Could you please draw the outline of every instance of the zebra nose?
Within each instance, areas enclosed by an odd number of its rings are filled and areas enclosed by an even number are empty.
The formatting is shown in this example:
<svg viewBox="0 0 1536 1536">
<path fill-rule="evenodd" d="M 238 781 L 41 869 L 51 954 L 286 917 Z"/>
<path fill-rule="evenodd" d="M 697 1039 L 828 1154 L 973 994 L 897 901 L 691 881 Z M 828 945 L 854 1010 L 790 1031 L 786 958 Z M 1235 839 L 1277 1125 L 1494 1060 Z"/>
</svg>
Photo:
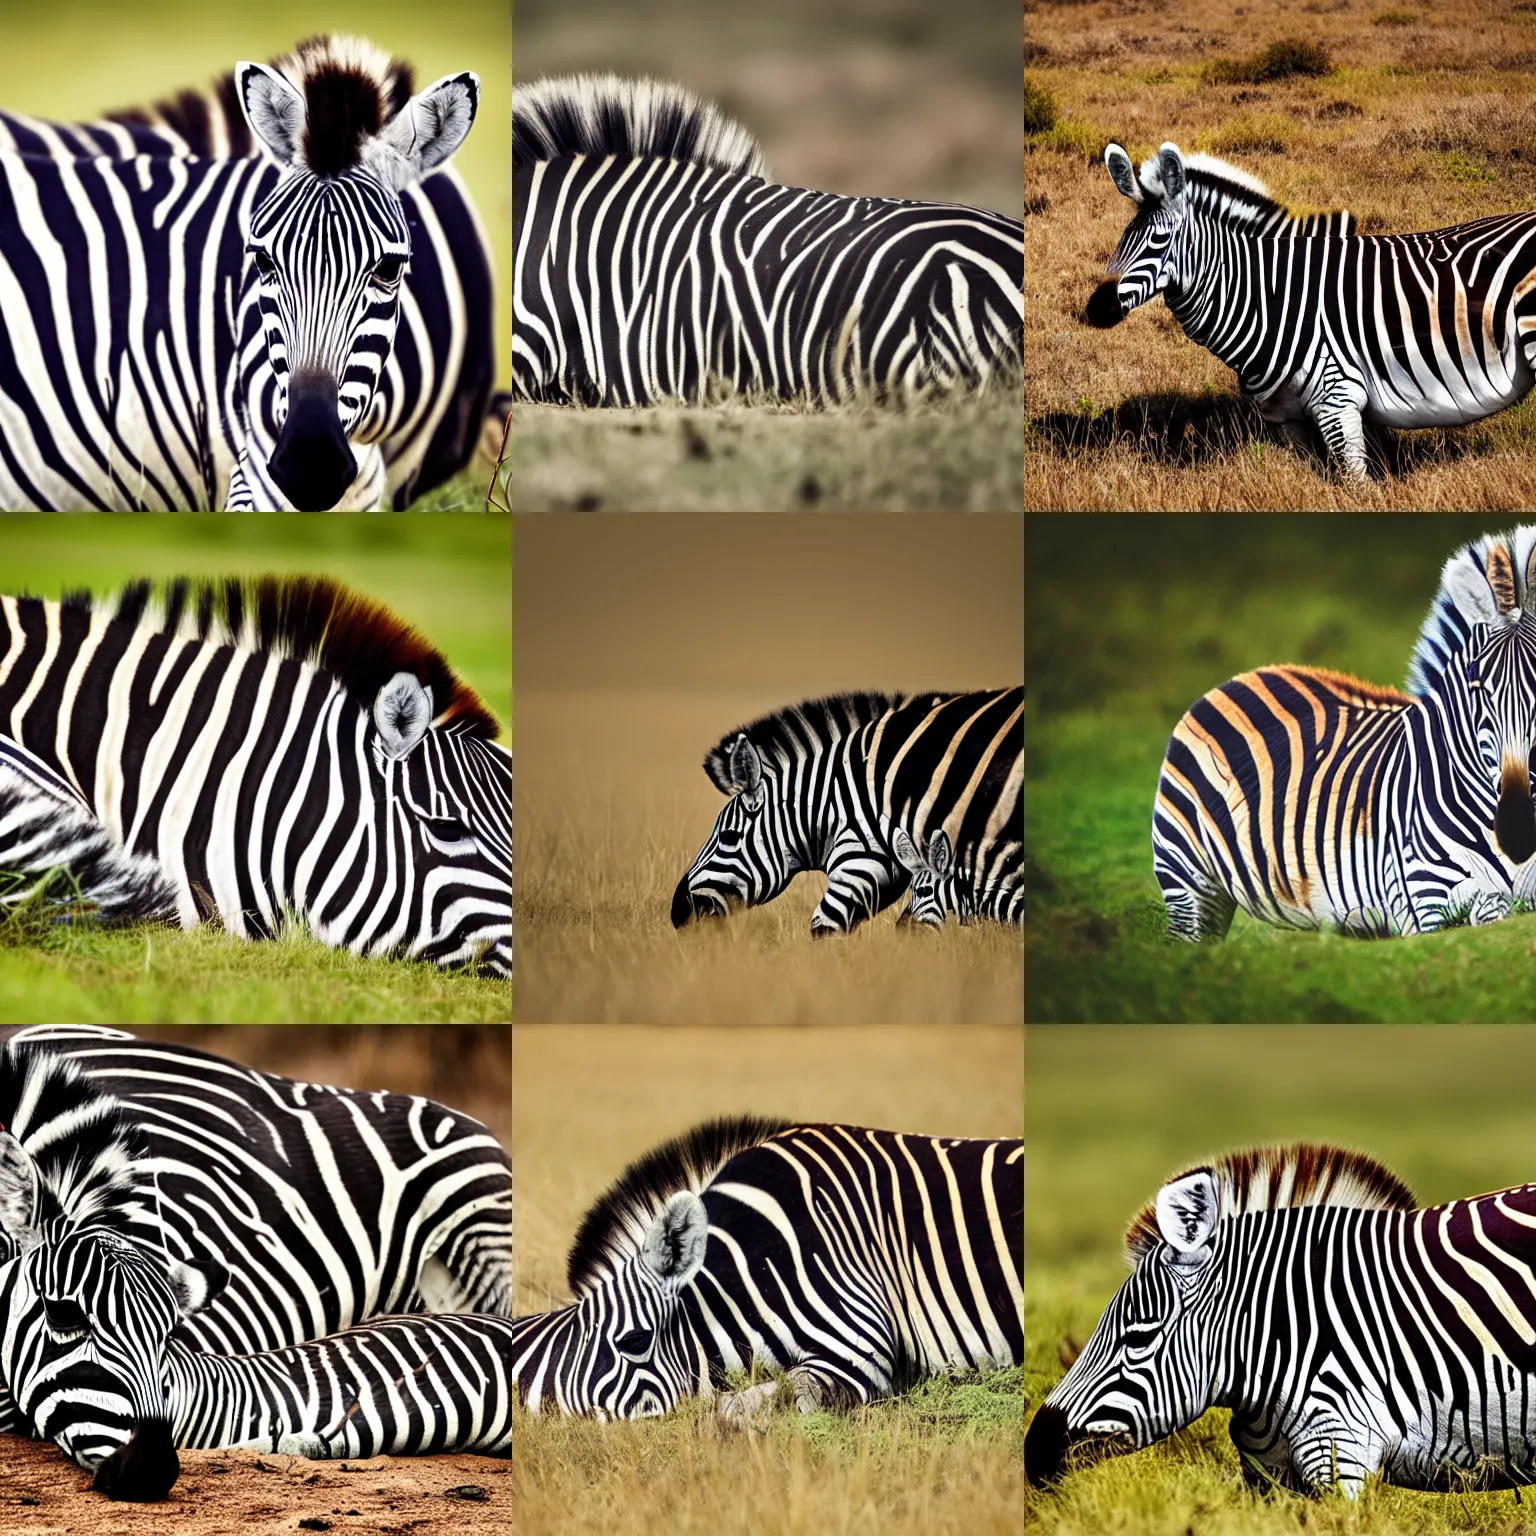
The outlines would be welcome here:
<svg viewBox="0 0 1536 1536">
<path fill-rule="evenodd" d="M 1515 864 L 1523 863 L 1536 853 L 1536 810 L 1533 806 L 1529 773 L 1523 761 L 1507 764 L 1503 771 L 1495 825 L 1496 837 L 1500 848 Z"/>
<path fill-rule="evenodd" d="M 1103 329 L 1112 328 L 1124 319 L 1124 312 L 1120 301 L 1117 281 L 1107 280 L 1097 287 L 1085 307 L 1083 318 L 1092 326 Z"/>
<path fill-rule="evenodd" d="M 679 929 L 686 925 L 695 914 L 686 874 L 679 882 L 674 893 L 671 909 L 671 920 L 675 929 Z"/>
<path fill-rule="evenodd" d="M 325 511 L 335 506 L 357 475 L 356 461 L 338 416 L 336 380 L 328 374 L 309 372 L 296 374 L 290 382 L 287 414 L 268 466 L 273 480 L 288 501 L 299 510 Z"/>
<path fill-rule="evenodd" d="M 177 1481 L 180 1468 L 168 1421 L 162 1418 L 145 1420 L 136 1425 L 128 1441 L 98 1466 L 92 1488 L 117 1501 L 154 1502 L 164 1498 Z"/>
<path fill-rule="evenodd" d="M 1035 1487 L 1047 1486 L 1059 1478 L 1070 1442 L 1067 1416 L 1061 1408 L 1046 1404 L 1037 1411 L 1027 1433 L 1025 1443 L 1025 1469 L 1027 1481 Z"/>
</svg>

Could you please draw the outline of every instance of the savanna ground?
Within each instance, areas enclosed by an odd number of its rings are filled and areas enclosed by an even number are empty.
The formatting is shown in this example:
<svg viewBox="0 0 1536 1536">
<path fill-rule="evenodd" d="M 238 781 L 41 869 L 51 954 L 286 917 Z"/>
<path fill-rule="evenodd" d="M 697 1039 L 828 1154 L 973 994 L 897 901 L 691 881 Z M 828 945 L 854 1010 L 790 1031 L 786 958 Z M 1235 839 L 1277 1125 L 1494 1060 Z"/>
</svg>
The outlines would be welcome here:
<svg viewBox="0 0 1536 1536">
<path fill-rule="evenodd" d="M 1002 687 L 1020 677 L 1022 520 L 891 518 L 871 542 L 866 518 L 706 520 L 660 516 L 635 519 L 524 519 L 519 527 L 517 573 L 518 745 L 515 1016 L 520 1020 L 772 1023 L 1018 1020 L 1023 996 L 1018 933 L 990 923 L 921 934 L 895 928 L 905 897 L 850 936 L 812 941 L 808 924 L 825 879 L 805 873 L 770 905 L 673 930 L 669 914 L 673 891 L 710 834 L 723 800 L 700 764 L 725 734 L 777 708 L 834 692 Z"/>
<path fill-rule="evenodd" d="M 1107 142 L 1120 142 L 1138 164 L 1164 141 L 1221 156 L 1264 181 L 1277 198 L 1300 211 L 1348 207 L 1365 233 L 1409 232 L 1536 206 L 1535 7 L 1478 0 L 1388 5 L 1386 0 L 1265 0 L 1237 8 L 1184 0 L 1028 0 L 1025 29 L 1030 110 L 1026 135 L 1026 501 L 1046 510 L 1353 509 L 1474 510 L 1526 506 L 1536 499 L 1536 407 L 1529 401 L 1471 428 L 1396 434 L 1378 439 L 1378 458 L 1390 471 L 1362 490 L 1329 475 L 1320 456 L 1281 446 L 1238 395 L 1233 372 L 1184 335 L 1160 298 L 1135 312 L 1113 331 L 1095 331 L 1079 318 L 1130 216 L 1131 204 L 1115 190 L 1101 160 Z M 1292 39 L 1323 50 L 1325 74 L 1273 74 L 1285 64 L 1257 62 L 1262 51 Z"/>
<path fill-rule="evenodd" d="M 324 1462 L 246 1451 L 182 1451 L 182 1476 L 165 1502 L 143 1506 L 113 1503 L 90 1491 L 91 1475 L 70 1464 L 54 1445 L 10 1438 L 0 1439 L 0 1507 L 7 1536 L 157 1536 L 171 1528 L 188 1536 L 226 1536 L 234 1530 L 272 1536 L 297 1530 L 376 1533 L 381 1536 L 443 1536 L 511 1530 L 510 1462 L 471 1454 Z M 422 1094 L 476 1116 L 506 1145 L 510 1145 L 511 1099 L 510 1028 L 272 1028 L 235 1026 L 226 1028 L 148 1028 L 134 1033 L 210 1051 L 280 1075 L 362 1089 Z"/>
<path fill-rule="evenodd" d="M 519 0 L 515 33 L 515 81 L 581 70 L 675 79 L 730 113 L 761 140 L 775 180 L 834 192 L 961 202 L 1020 217 L 1018 10 L 1009 0 L 959 0 L 938 10 L 923 0 L 860 0 L 831 7 L 822 0 L 785 0 L 772 6 L 723 8 L 701 0 L 670 0 L 636 9 L 607 0 Z M 562 407 L 516 406 L 510 458 L 515 510 L 1017 510 L 1022 496 L 1021 395 L 1006 385 L 988 397 L 902 411 L 862 405 L 824 411 L 769 404 L 589 411 Z"/>
<path fill-rule="evenodd" d="M 1536 1062 L 1536 1031 L 1521 1027 L 1124 1027 L 1030 1028 L 1027 1043 L 1030 1155 L 1026 1234 L 1026 1389 L 1032 1410 L 1064 1373 L 1127 1273 L 1120 1245 L 1129 1222 L 1167 1178 L 1224 1151 L 1290 1140 L 1327 1140 L 1374 1156 L 1403 1178 L 1426 1205 L 1526 1182 L 1532 1174 L 1529 1085 Z M 1223 1410 L 1215 1410 L 1160 1446 L 1070 1475 L 1054 1493 L 1026 1492 L 1026 1524 L 1044 1536 L 1320 1536 L 1446 1536 L 1453 1531 L 1508 1536 L 1531 1531 L 1528 1509 L 1512 1492 L 1441 1495 L 1372 1486 L 1355 1505 L 1333 1495 L 1318 1502 L 1280 1493 L 1267 1498 L 1246 1492 Z"/>
<path fill-rule="evenodd" d="M 1027 650 L 1033 678 L 1026 829 L 1031 907 L 1026 933 L 1027 1017 L 1032 1021 L 1459 1021 L 1536 1019 L 1530 970 L 1536 950 L 1536 919 L 1522 915 L 1494 925 L 1374 942 L 1272 927 L 1238 913 L 1225 943 L 1195 946 L 1169 940 L 1151 856 L 1151 810 L 1167 739 L 1186 709 L 1210 688 L 1249 668 L 1287 661 L 1336 669 L 1381 685 L 1400 686 L 1444 561 L 1458 545 L 1499 525 L 1489 518 L 1171 517 L 1078 520 L 1041 516 L 1028 519 Z"/>
<path fill-rule="evenodd" d="M 510 519 L 496 516 L 419 517 L 411 514 L 392 518 L 260 518 L 12 516 L 0 523 L 0 568 L 4 590 L 53 597 L 83 587 L 109 594 L 131 577 L 289 572 L 332 575 L 383 601 L 433 640 L 494 711 L 509 737 L 511 720 Z M 114 930 L 54 923 L 33 910 L 0 922 L 0 1018 L 16 1023 L 61 1020 L 120 1024 L 158 1021 L 505 1022 L 511 1017 L 508 986 L 420 963 L 353 957 L 295 931 L 274 942 L 250 943 L 205 926 L 189 933 L 146 923 Z"/>
<path fill-rule="evenodd" d="M 1017 1027 L 753 1029 L 539 1026 L 515 1026 L 516 1310 L 540 1310 L 567 1302 L 565 1255 L 582 1214 L 633 1158 L 706 1118 L 752 1113 L 966 1136 L 1018 1136 L 1023 1122 L 1022 1034 Z M 698 1403 L 664 1419 L 625 1425 L 524 1417 L 513 1428 L 513 1491 L 519 1530 L 577 1536 L 649 1536 L 653 1532 L 803 1536 L 827 1531 L 952 1536 L 1014 1536 L 1023 1520 L 1021 1371 L 930 1384 L 848 1415 L 777 1413 L 765 1433 L 727 1431 Z"/>
</svg>

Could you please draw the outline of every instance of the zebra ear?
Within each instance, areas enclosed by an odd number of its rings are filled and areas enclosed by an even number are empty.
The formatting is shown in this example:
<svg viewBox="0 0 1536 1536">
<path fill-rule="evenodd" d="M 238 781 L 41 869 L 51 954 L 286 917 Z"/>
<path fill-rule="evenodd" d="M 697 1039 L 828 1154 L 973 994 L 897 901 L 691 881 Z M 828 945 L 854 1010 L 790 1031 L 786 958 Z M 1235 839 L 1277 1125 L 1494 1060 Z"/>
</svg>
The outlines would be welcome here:
<svg viewBox="0 0 1536 1536">
<path fill-rule="evenodd" d="M 1199 1265 L 1209 1258 L 1211 1244 L 1219 1214 L 1219 1194 L 1215 1180 L 1210 1170 L 1202 1169 L 1183 1176 L 1164 1186 L 1158 1193 L 1155 1210 L 1159 1229 L 1164 1241 L 1175 1250 L 1176 1260 L 1180 1264 Z"/>
<path fill-rule="evenodd" d="M 0 1129 L 0 1232 L 13 1239 L 21 1250 L 36 1246 L 40 1239 L 38 1232 L 40 1195 L 36 1166 L 17 1138 L 7 1130 Z"/>
<path fill-rule="evenodd" d="M 1126 197 L 1140 204 L 1144 199 L 1144 192 L 1127 153 L 1118 143 L 1110 143 L 1105 151 L 1104 160 L 1115 187 Z"/>
<path fill-rule="evenodd" d="M 303 95 L 281 74 L 260 63 L 242 62 L 235 69 L 235 86 L 244 114 L 253 134 L 282 166 L 292 165 L 299 159 L 307 122 L 307 107 Z"/>
<path fill-rule="evenodd" d="M 169 1267 L 169 1279 L 182 1316 L 191 1316 L 201 1311 L 225 1289 L 229 1280 L 229 1271 L 221 1262 L 210 1258 L 192 1260 L 171 1260 Z"/>
<path fill-rule="evenodd" d="M 928 863 L 935 875 L 941 879 L 948 875 L 952 859 L 952 847 L 948 834 L 940 827 L 934 831 L 930 839 L 928 854 Z"/>
<path fill-rule="evenodd" d="M 676 1292 L 688 1284 L 702 1267 L 708 1236 L 708 1216 L 701 1199 L 691 1191 L 681 1191 L 672 1196 L 663 1210 L 654 1220 L 643 1241 L 640 1257 L 643 1264 L 668 1291 Z"/>
<path fill-rule="evenodd" d="M 761 760 L 756 748 L 746 735 L 742 734 L 732 748 L 730 760 L 731 779 L 734 787 L 750 796 L 758 792 L 761 785 L 762 775 Z"/>
<path fill-rule="evenodd" d="M 374 704 L 373 717 L 385 755 L 396 760 L 406 757 L 422 740 L 430 726 L 433 714 L 431 687 L 422 685 L 412 672 L 396 673 L 381 689 Z"/>
<path fill-rule="evenodd" d="M 414 182 L 449 159 L 464 142 L 476 116 L 480 97 L 480 78 L 471 71 L 442 78 L 410 100 L 383 128 L 377 140 L 397 155 L 405 170 L 404 179 L 398 174 L 393 178 L 397 189 Z"/>
<path fill-rule="evenodd" d="M 1166 200 L 1170 204 L 1183 198 L 1187 188 L 1187 176 L 1183 157 L 1177 145 L 1170 142 L 1162 145 L 1159 151 L 1159 169 Z"/>
<path fill-rule="evenodd" d="M 1471 624 L 1492 624 L 1499 617 L 1491 584 L 1486 574 L 1471 561 L 1458 554 L 1448 562 L 1442 580 L 1442 590 L 1450 598 L 1458 613 Z"/>
<path fill-rule="evenodd" d="M 923 858 L 909 836 L 901 827 L 897 826 L 894 831 L 893 840 L 893 851 L 898 862 L 911 874 L 916 876 L 926 872 Z"/>
</svg>

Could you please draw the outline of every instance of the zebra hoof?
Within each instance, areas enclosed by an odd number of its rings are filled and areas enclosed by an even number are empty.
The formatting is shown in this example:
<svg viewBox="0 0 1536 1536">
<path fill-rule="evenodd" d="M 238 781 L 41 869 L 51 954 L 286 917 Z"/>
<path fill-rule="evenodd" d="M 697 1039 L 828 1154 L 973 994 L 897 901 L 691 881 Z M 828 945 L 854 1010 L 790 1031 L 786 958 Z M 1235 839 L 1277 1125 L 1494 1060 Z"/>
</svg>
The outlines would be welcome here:
<svg viewBox="0 0 1536 1536">
<path fill-rule="evenodd" d="M 739 1429 L 750 1429 L 761 1433 L 767 1431 L 769 1418 L 778 1389 L 779 1382 L 767 1382 L 754 1387 L 722 1395 L 717 1409 L 718 1415 L 726 1424 Z"/>
</svg>

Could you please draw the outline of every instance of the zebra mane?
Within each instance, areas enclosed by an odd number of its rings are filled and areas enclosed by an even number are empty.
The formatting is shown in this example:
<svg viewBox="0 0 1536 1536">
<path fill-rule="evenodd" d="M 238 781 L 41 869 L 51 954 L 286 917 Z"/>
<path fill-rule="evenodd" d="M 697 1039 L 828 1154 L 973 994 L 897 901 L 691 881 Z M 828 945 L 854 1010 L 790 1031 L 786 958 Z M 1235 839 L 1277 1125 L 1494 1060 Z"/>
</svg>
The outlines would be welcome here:
<svg viewBox="0 0 1536 1536">
<path fill-rule="evenodd" d="M 1275 199 L 1264 182 L 1228 162 L 1201 153 L 1184 158 L 1192 207 L 1205 216 L 1243 229 L 1256 237 L 1355 236 L 1358 222 L 1346 209 L 1307 215 L 1296 214 Z M 1144 161 L 1139 175 L 1146 192 L 1159 199 L 1165 195 L 1157 158 Z"/>
<path fill-rule="evenodd" d="M 1469 566 L 1480 576 L 1486 577 L 1489 550 L 1502 545 L 1509 555 L 1515 580 L 1514 602 L 1524 607 L 1529 593 L 1526 574 L 1536 541 L 1536 525 L 1523 525 L 1504 533 L 1485 536 L 1458 548 L 1444 564 L 1438 591 L 1422 624 L 1410 660 L 1406 686 L 1409 693 L 1421 696 L 1435 691 L 1450 659 L 1464 649 L 1471 634 L 1472 623 L 1460 612 L 1449 586 L 1458 567 Z"/>
<path fill-rule="evenodd" d="M 88 1080 L 71 1061 L 11 1040 L 0 1051 L 0 1127 L 22 1147 L 36 1171 L 40 1200 L 35 1224 L 61 1215 L 71 1223 L 123 1227 L 138 1204 L 151 1198 L 151 1181 L 143 1169 L 146 1152 L 126 1106 Z M 0 1233 L 1 1244 L 16 1233 Z"/>
<path fill-rule="evenodd" d="M 363 141 L 373 136 L 407 104 L 413 93 L 413 68 L 360 38 L 339 34 L 321 34 L 300 41 L 291 52 L 272 58 L 268 64 L 304 94 L 309 113 L 304 148 L 305 163 L 319 176 L 333 175 L 359 164 Z M 192 156 L 230 158 L 266 153 L 248 129 L 231 72 L 218 77 L 207 91 L 185 90 L 150 107 L 130 108 L 108 114 L 106 120 L 128 126 L 166 127 L 185 141 Z"/>
<path fill-rule="evenodd" d="M 745 175 L 767 177 L 767 166 L 759 143 L 742 126 L 680 85 L 649 79 L 625 79 L 613 74 L 581 74 L 543 79 L 513 88 L 513 168 L 568 155 L 669 158 Z"/>
<path fill-rule="evenodd" d="M 364 709 L 371 709 L 380 689 L 398 672 L 410 672 L 431 690 L 436 713 L 432 724 L 490 740 L 499 735 L 495 717 L 471 687 L 455 674 L 444 656 L 427 638 L 383 604 L 327 576 L 267 575 L 209 579 L 177 577 L 157 585 L 147 578 L 128 583 L 113 601 L 112 618 L 183 638 L 231 645 L 310 663 L 337 678 Z M 64 607 L 93 607 L 89 592 L 64 593 Z"/>
<path fill-rule="evenodd" d="M 1182 1171 L 1175 1179 L 1200 1171 L 1210 1172 L 1217 1182 L 1220 1200 L 1219 1220 L 1262 1211 L 1324 1206 L 1358 1209 L 1415 1210 L 1418 1202 L 1406 1184 L 1382 1164 L 1365 1155 L 1322 1143 L 1296 1143 L 1240 1151 Z M 1150 1203 L 1135 1216 L 1125 1236 L 1125 1255 L 1132 1266 L 1162 1241 L 1154 1205 Z"/>
<path fill-rule="evenodd" d="M 907 696 L 870 693 L 845 693 L 809 700 L 776 711 L 728 732 L 706 756 L 702 766 L 716 787 L 728 795 L 734 787 L 730 769 L 731 750 L 744 733 L 756 748 L 785 762 L 793 758 L 799 750 L 817 741 L 839 740 L 908 701 Z M 936 700 L 944 695 L 928 696 Z"/>
<path fill-rule="evenodd" d="M 637 1254 L 650 1226 L 672 1195 L 684 1190 L 700 1193 L 731 1158 L 789 1128 L 796 1122 L 738 1115 L 708 1121 L 650 1151 L 632 1163 L 584 1215 L 568 1255 L 567 1276 L 572 1293 L 580 1296 Z"/>
</svg>

